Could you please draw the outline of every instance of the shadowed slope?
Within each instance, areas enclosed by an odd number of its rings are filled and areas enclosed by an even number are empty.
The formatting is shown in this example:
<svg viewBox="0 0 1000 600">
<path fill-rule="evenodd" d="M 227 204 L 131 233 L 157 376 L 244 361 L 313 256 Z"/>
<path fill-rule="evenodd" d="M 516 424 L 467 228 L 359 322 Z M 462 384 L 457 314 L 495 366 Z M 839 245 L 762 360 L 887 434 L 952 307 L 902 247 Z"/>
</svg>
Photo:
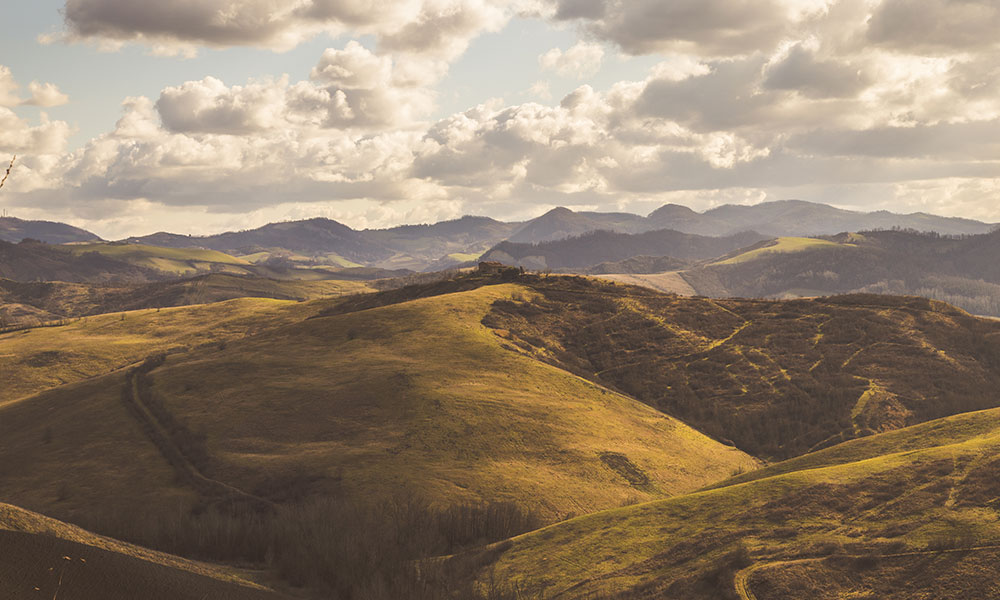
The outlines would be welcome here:
<svg viewBox="0 0 1000 600">
<path fill-rule="evenodd" d="M 211 566 L 152 551 L 91 534 L 79 528 L 8 505 L 0 504 L 0 596 L 7 598 L 61 598 L 65 600 L 125 600 L 135 598 L 171 600 L 199 600 L 205 598 L 260 600 L 281 598 L 276 594 L 262 588 L 237 574 L 235 570 Z"/>
</svg>

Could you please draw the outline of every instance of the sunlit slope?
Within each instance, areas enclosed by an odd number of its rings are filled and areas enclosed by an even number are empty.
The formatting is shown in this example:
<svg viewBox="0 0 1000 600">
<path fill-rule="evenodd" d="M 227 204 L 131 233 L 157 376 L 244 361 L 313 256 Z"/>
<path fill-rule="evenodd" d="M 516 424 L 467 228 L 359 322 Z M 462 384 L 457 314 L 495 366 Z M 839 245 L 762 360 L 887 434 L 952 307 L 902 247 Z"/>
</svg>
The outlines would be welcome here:
<svg viewBox="0 0 1000 600">
<path fill-rule="evenodd" d="M 245 273 L 250 272 L 243 267 L 250 265 L 248 261 L 214 250 L 191 248 L 172 248 L 135 244 L 107 243 L 65 245 L 68 250 L 77 255 L 93 252 L 138 266 L 176 275 L 191 275 L 201 271 L 218 270 L 233 273 Z"/>
<path fill-rule="evenodd" d="M 276 325 L 302 319 L 310 310 L 307 305 L 294 302 L 265 299 L 237 299 L 219 303 L 175 308 L 153 309 L 88 317 L 57 327 L 47 327 L 0 334 L 0 370 L 3 374 L 3 384 L 0 388 L 0 406 L 7 402 L 53 387 L 104 374 L 137 362 L 154 353 L 192 348 L 204 344 L 216 344 L 255 333 Z"/>
<path fill-rule="evenodd" d="M 851 247 L 853 244 L 843 244 L 823 239 L 799 237 L 782 237 L 755 245 L 747 249 L 735 252 L 711 264 L 722 265 L 736 264 L 775 254 L 780 254 L 800 252 L 819 248 L 840 247 Z"/>
<path fill-rule="evenodd" d="M 866 590 L 854 572 L 870 573 L 879 568 L 919 574 L 921 562 L 942 567 L 942 582 L 951 581 L 940 558 L 943 550 L 965 547 L 969 554 L 991 551 L 1000 541 L 1000 522 L 997 511 L 1000 493 L 1000 413 L 985 410 L 850 443 L 857 457 L 887 452 L 864 460 L 783 473 L 762 479 L 582 517 L 518 537 L 496 563 L 494 576 L 546 591 L 546 597 L 585 598 L 605 592 L 609 597 L 702 598 L 735 597 L 733 574 L 747 568 L 748 586 L 773 591 L 754 595 L 758 598 L 804 598 L 803 589 L 814 589 L 821 597 L 846 598 Z M 924 597 L 949 597 L 932 577 L 896 580 L 898 597 Z M 781 577 L 782 570 L 793 566 L 839 576 L 836 585 L 797 587 L 796 582 Z M 894 443 L 922 449 L 899 451 L 889 449 Z M 996 562 L 985 561 L 994 578 L 1000 571 Z M 969 597 L 991 597 L 983 588 Z M 830 581 L 814 573 L 814 582 Z M 742 544 L 747 554 L 733 553 Z"/>
<path fill-rule="evenodd" d="M 232 571 L 155 552 L 92 534 L 76 527 L 7 504 L 0 504 L 0 597 L 16 599 L 27 598 L 61 598 L 71 600 L 123 600 L 135 598 L 173 600 L 200 600 L 205 598 L 261 600 L 280 598 Z"/>
<path fill-rule="evenodd" d="M 551 518 L 689 491 L 753 466 L 753 459 L 639 403 L 513 351 L 480 322 L 493 301 L 531 292 L 514 285 L 498 285 L 363 311 L 312 319 L 229 344 L 224 352 L 208 349 L 169 357 L 165 365 L 151 372 L 153 394 L 192 430 L 206 432 L 210 471 L 218 478 L 243 489 L 265 489 L 278 473 L 291 479 L 283 487 L 296 487 L 298 494 L 356 494 L 370 499 L 404 492 L 442 504 L 481 500 L 515 500 Z"/>
</svg>

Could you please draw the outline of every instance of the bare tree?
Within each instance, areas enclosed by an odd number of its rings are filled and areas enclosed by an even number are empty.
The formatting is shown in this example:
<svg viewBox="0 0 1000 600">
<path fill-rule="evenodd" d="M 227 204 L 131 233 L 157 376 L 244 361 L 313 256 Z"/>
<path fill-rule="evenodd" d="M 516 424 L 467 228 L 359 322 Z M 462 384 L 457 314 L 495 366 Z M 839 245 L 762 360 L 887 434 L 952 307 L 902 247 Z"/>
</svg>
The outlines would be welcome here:
<svg viewBox="0 0 1000 600">
<path fill-rule="evenodd" d="M 8 178 L 13 167 L 14 163 L 16 159 L 16 155 L 14 155 L 10 162 L 8 168 L 7 166 L 6 172 L 4 176 L 0 181 L 0 188 L 2 188 Z"/>
</svg>

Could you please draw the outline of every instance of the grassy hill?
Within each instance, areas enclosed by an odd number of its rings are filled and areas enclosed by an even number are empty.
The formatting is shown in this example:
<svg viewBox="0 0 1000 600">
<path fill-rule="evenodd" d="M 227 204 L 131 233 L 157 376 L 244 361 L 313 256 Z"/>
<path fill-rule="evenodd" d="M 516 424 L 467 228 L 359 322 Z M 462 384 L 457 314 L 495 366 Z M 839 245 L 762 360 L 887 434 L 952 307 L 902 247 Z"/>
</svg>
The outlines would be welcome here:
<svg viewBox="0 0 1000 600">
<path fill-rule="evenodd" d="M 416 537 L 433 541 L 434 553 L 578 514 L 685 492 L 757 467 L 758 461 L 634 400 L 520 353 L 480 322 L 496 301 L 524 301 L 536 292 L 515 284 L 492 285 L 378 306 L 377 297 L 295 303 L 247 299 L 202 306 L 93 317 L 61 328 L 44 328 L 0 336 L 5 371 L 15 375 L 0 404 L 0 499 L 117 537 L 189 556 L 262 565 L 268 563 L 289 582 L 310 583 L 327 567 L 314 565 L 332 552 L 347 561 L 367 559 L 372 551 L 355 545 L 370 544 L 385 552 L 380 530 L 410 519 L 440 524 Z M 165 349 L 169 354 L 144 366 L 108 372 Z M 321 580 L 330 590 L 339 587 L 346 570 Z M 371 541 L 351 528 L 355 522 L 377 532 Z M 387 567 L 361 562 L 359 571 L 381 573 Z M 413 291 L 398 290 L 378 296 L 401 299 Z M 249 512 L 232 504 L 250 499 Z M 412 535 L 409 528 L 384 535 Z"/>
<path fill-rule="evenodd" d="M 761 458 L 787 458 L 849 439 L 953 414 L 997 406 L 994 391 L 1000 383 L 1000 322 L 978 319 L 946 305 L 925 299 L 862 295 L 786 302 L 731 299 L 686 298 L 587 278 L 538 278 L 533 302 L 497 302 L 485 322 L 527 353 L 634 397 Z"/>
<path fill-rule="evenodd" d="M 61 326 L 30 329 L 0 334 L 0 368 L 4 373 L 4 384 L 0 389 L 0 406 L 23 397 L 54 387 L 106 374 L 136 363 L 155 353 L 187 350 L 202 345 L 215 345 L 243 337 L 276 325 L 302 319 L 309 309 L 301 303 L 266 299 L 237 299 L 219 303 L 187 307 L 156 309 L 98 315 L 73 321 Z"/>
<path fill-rule="evenodd" d="M 1000 524 L 997 518 L 1000 414 L 993 410 L 954 417 L 849 443 L 852 451 L 832 458 L 830 450 L 755 473 L 751 481 L 736 480 L 710 490 L 581 517 L 518 537 L 498 548 L 499 558 L 491 567 L 491 576 L 519 583 L 528 590 L 544 589 L 546 598 L 841 598 L 992 597 L 995 591 Z M 907 450 L 893 451 L 892 446 L 902 440 Z"/>
<path fill-rule="evenodd" d="M 213 270 L 239 274 L 249 273 L 245 268 L 250 262 L 218 251 L 194 248 L 173 248 L 135 244 L 109 243 L 83 243 L 64 246 L 73 254 L 79 256 L 89 253 L 95 253 L 141 267 L 179 276 L 188 275 Z"/>
<path fill-rule="evenodd" d="M 0 329 L 7 327 L 33 326 L 48 322 L 113 312 L 203 304 L 247 297 L 289 300 L 305 300 L 373 291 L 368 283 L 360 281 L 330 280 L 305 281 L 299 280 L 281 280 L 214 273 L 185 279 L 141 284 L 98 284 L 53 282 L 22 282 L 0 279 Z"/>
<path fill-rule="evenodd" d="M 873 293 L 903 295 L 917 295 L 948 302 L 975 314 L 1000 316 L 1000 272 L 994 259 L 1000 248 L 1000 233 L 951 237 L 907 231 L 867 231 L 817 238 L 785 238 L 743 250 L 711 264 L 697 266 L 684 272 L 682 276 L 700 294 L 716 296 L 767 297 L 786 298 L 851 293 Z"/>
<path fill-rule="evenodd" d="M 10 505 L 0 504 L 0 595 L 6 598 L 63 598 L 81 600 L 124 600 L 138 597 L 167 600 L 199 600 L 204 598 L 276 600 L 281 597 L 234 569 L 212 566 L 152 551 L 92 534 L 81 529 Z"/>
</svg>

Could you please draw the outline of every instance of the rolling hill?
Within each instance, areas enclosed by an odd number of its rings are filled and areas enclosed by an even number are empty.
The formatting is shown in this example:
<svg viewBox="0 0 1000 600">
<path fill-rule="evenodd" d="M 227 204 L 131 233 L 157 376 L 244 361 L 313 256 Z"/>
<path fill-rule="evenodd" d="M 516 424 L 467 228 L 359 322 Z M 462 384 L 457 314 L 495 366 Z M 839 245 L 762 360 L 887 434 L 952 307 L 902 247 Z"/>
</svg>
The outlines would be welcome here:
<svg viewBox="0 0 1000 600">
<path fill-rule="evenodd" d="M 506 223 L 485 217 L 468 216 L 439 223 L 357 231 L 335 221 L 320 218 L 271 224 L 256 229 L 205 236 L 190 236 L 162 233 L 126 239 L 128 243 L 178 248 L 201 248 L 215 250 L 241 257 L 262 257 L 292 253 L 323 264 L 339 266 L 359 265 L 387 269 L 427 270 L 448 268 L 471 260 L 504 241 L 516 244 L 538 244 L 562 240 L 598 231 L 607 231 L 622 234 L 641 234 L 668 229 L 694 235 L 728 237 L 746 231 L 759 231 L 762 237 L 831 235 L 846 231 L 901 228 L 950 234 L 982 234 L 993 230 L 993 225 L 976 221 L 923 214 L 899 215 L 886 212 L 861 213 L 808 202 L 789 200 L 746 206 L 725 205 L 700 213 L 679 205 L 666 205 L 645 217 L 628 213 L 577 212 L 564 207 L 554 208 L 536 218 L 523 222 Z M 634 254 L 621 251 L 596 262 L 624 260 L 640 254 L 671 255 L 660 251 L 638 251 Z"/>
<path fill-rule="evenodd" d="M 499 244 L 483 255 L 482 259 L 536 270 L 573 271 L 588 270 L 603 263 L 622 261 L 640 256 L 667 256 L 675 260 L 692 260 L 713 258 L 766 239 L 752 231 L 721 238 L 693 235 L 670 230 L 663 230 L 638 234 L 628 234 L 605 231 L 596 231 L 576 237 L 534 244 L 506 242 Z"/>
<path fill-rule="evenodd" d="M 600 509 L 686 492 L 757 466 L 758 461 L 634 400 L 521 353 L 480 323 L 496 301 L 522 301 L 536 292 L 517 285 L 482 279 L 466 290 L 421 297 L 411 289 L 348 299 L 292 303 L 270 300 L 236 300 L 217 304 L 92 317 L 69 325 L 0 335 L 4 372 L 15 375 L 0 401 L 0 487 L 3 500 L 108 534 L 187 555 L 262 564 L 270 541 L 214 542 L 213 533 L 194 538 L 191 531 L 253 531 L 252 523 L 297 523 L 320 532 L 331 511 L 310 512 L 310 505 L 328 498 L 377 506 L 404 495 L 443 509 L 509 501 L 545 523 Z M 277 509 L 276 517 L 225 513 L 233 501 Z M 298 546 L 275 542 L 288 553 Z M 284 562 L 284 576 L 295 569 Z"/>
<path fill-rule="evenodd" d="M 990 394 L 1000 383 L 1000 325 L 932 300 L 868 295 L 789 301 L 688 298 L 582 277 L 523 275 L 511 271 L 492 277 L 472 274 L 376 293 L 298 302 L 258 299 L 94 316 L 65 325 L 0 334 L 0 369 L 11 377 L 0 395 L 0 500 L 130 542 L 187 557 L 263 568 L 306 596 L 434 599 L 502 597 L 490 581 L 564 598 L 680 598 L 791 597 L 808 594 L 960 594 L 984 590 L 995 573 L 994 542 L 1000 542 L 994 457 L 1000 446 L 1000 403 Z M 144 578 L 146 565 L 92 555 Z M 928 560 L 943 574 L 932 585 L 919 577 Z M 437 555 L 454 557 L 423 563 L 415 576 L 412 561 Z M 37 542 L 26 538 L 18 550 L 33 557 Z M 942 551 L 955 546 L 975 549 L 953 556 Z"/>
<path fill-rule="evenodd" d="M 783 302 L 679 297 L 590 279 L 558 277 L 538 280 L 538 296 L 530 303 L 496 303 L 485 322 L 530 354 L 645 402 L 761 458 L 788 458 L 825 445 L 952 414 L 996 406 L 992 391 L 1000 382 L 1000 322 L 978 319 L 942 303 L 924 299 L 863 295 Z"/>
<path fill-rule="evenodd" d="M 946 235 L 964 235 L 989 233 L 996 225 L 967 219 L 937 216 L 924 213 L 898 214 L 882 211 L 868 213 L 841 209 L 826 205 L 798 200 L 783 200 L 750 205 L 725 205 L 700 213 L 679 205 L 669 204 L 651 213 L 647 218 L 650 228 L 668 228 L 695 234 L 721 236 L 752 229 L 770 237 L 831 235 L 843 232 L 869 230 L 909 229 Z"/>
<path fill-rule="evenodd" d="M 497 561 L 485 560 L 491 577 L 511 581 L 530 591 L 544 590 L 545 598 L 755 598 L 759 600 L 786 598 L 993 598 L 1000 554 L 1000 530 L 996 516 L 998 498 L 996 453 L 1000 448 L 1000 413 L 995 409 L 944 419 L 859 440 L 773 466 L 696 493 L 581 517 L 512 539 L 496 548 Z"/>
<path fill-rule="evenodd" d="M 90 242 L 101 241 L 98 236 L 88 231 L 62 223 L 45 221 L 24 220 L 13 217 L 0 217 L 0 241 L 12 243 L 18 243 L 25 239 L 31 239 L 50 244 L 59 244 L 79 242 Z"/>
<path fill-rule="evenodd" d="M 783 238 L 741 251 L 709 264 L 697 266 L 682 273 L 682 277 L 700 294 L 715 296 L 786 297 L 817 296 L 851 292 L 919 295 L 951 303 L 976 314 L 1000 316 L 1000 271 L 992 258 L 1000 251 L 1000 233 L 953 237 L 907 231 L 870 231 L 817 238 Z"/>
</svg>

